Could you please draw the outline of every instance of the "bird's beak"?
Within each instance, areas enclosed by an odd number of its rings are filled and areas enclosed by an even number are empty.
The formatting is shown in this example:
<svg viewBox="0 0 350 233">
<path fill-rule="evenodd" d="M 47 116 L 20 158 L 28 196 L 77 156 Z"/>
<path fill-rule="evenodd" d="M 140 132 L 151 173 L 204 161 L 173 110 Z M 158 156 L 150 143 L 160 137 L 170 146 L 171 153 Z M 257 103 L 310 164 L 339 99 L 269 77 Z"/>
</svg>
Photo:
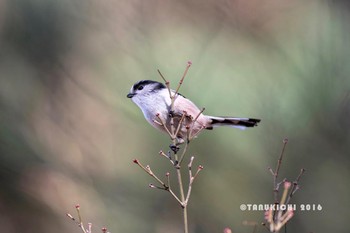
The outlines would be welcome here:
<svg viewBox="0 0 350 233">
<path fill-rule="evenodd" d="M 133 93 L 128 93 L 127 96 L 127 98 L 131 98 L 137 94 Z"/>
</svg>

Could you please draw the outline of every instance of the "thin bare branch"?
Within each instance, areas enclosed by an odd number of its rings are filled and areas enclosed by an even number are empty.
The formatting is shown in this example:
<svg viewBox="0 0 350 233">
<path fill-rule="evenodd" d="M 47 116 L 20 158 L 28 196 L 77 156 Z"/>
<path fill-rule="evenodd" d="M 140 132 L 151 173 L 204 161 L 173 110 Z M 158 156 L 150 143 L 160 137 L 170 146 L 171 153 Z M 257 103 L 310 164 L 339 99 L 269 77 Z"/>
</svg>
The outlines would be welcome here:
<svg viewBox="0 0 350 233">
<path fill-rule="evenodd" d="M 293 183 L 290 193 L 286 202 L 287 205 L 290 201 L 293 195 L 294 195 L 297 190 L 299 190 L 300 186 L 299 187 L 299 182 L 302 176 L 305 172 L 306 171 L 303 167 L 300 171 L 300 172 L 296 179 Z"/>
<path fill-rule="evenodd" d="M 192 132 L 195 124 L 197 122 L 198 118 L 205 110 L 205 108 L 202 108 L 200 112 L 195 117 L 192 121 L 189 134 L 188 139 L 191 140 L 199 133 L 202 129 L 201 129 L 197 132 L 195 136 L 192 136 Z"/>
<path fill-rule="evenodd" d="M 135 159 L 133 162 L 139 166 L 143 170 L 157 181 L 162 187 L 157 186 L 153 184 L 148 185 L 150 186 L 148 187 L 153 188 L 161 189 L 167 191 L 178 201 L 181 206 L 183 205 L 183 201 L 180 200 L 175 193 L 171 190 L 169 186 L 167 185 L 160 179 L 155 175 L 149 166 L 150 165 L 144 166 L 139 162 L 139 161 Z M 168 182 L 169 184 L 169 179 Z"/>
<path fill-rule="evenodd" d="M 170 86 L 170 82 L 166 80 L 158 68 L 157 70 L 159 74 L 163 80 L 164 81 L 169 93 L 170 98 L 172 98 L 172 96 Z"/>
<path fill-rule="evenodd" d="M 188 62 L 187 66 L 182 77 L 179 82 L 178 86 L 175 92 L 175 96 L 177 94 L 184 80 L 184 77 L 185 79 L 187 73 L 189 69 L 192 64 L 192 62 Z"/>
<path fill-rule="evenodd" d="M 162 118 L 161 118 L 159 113 L 157 113 L 156 116 L 160 122 L 161 124 L 169 135 L 171 139 L 174 139 L 175 136 L 174 135 L 172 132 L 170 132 L 166 125 L 166 124 Z"/>
<path fill-rule="evenodd" d="M 283 147 L 279 158 L 277 162 L 276 169 L 273 173 L 274 174 L 273 177 L 274 193 L 275 204 L 276 203 L 278 203 L 278 192 L 277 181 L 279 172 L 282 162 L 283 157 L 287 143 L 288 143 L 288 139 L 284 139 L 283 142 Z"/>
<path fill-rule="evenodd" d="M 169 155 L 165 153 L 162 151 L 160 151 L 159 154 L 164 157 L 168 159 L 171 163 L 173 165 L 175 165 L 174 160 L 173 162 L 171 155 L 170 157 L 170 153 Z"/>
<path fill-rule="evenodd" d="M 82 219 L 80 211 L 80 205 L 78 204 L 74 207 L 76 207 L 76 209 L 78 216 L 78 225 L 83 232 L 86 233 L 87 233 L 82 221 Z"/>
<path fill-rule="evenodd" d="M 181 117 L 179 122 L 175 133 L 175 136 L 176 138 L 183 125 L 183 122 L 187 114 L 187 113 L 188 112 L 184 111 Z"/>
<path fill-rule="evenodd" d="M 182 153 L 179 160 L 177 160 L 178 162 L 177 166 L 179 166 L 180 167 L 184 158 L 184 157 L 186 154 L 189 143 L 187 142 L 186 141 L 184 148 L 183 147 Z"/>
</svg>

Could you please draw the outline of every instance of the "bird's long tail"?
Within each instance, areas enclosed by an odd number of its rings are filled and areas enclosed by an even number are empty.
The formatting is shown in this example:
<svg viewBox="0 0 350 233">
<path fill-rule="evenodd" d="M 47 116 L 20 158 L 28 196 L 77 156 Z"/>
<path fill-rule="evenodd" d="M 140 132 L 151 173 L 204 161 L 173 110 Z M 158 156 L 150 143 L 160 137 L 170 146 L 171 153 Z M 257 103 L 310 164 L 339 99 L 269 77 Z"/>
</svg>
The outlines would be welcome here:
<svg viewBox="0 0 350 233">
<path fill-rule="evenodd" d="M 248 127 L 254 127 L 262 120 L 258 119 L 250 118 L 246 118 L 226 117 L 217 117 L 209 116 L 210 120 L 211 118 L 211 123 L 212 127 L 223 126 L 228 126 L 241 129 L 242 130 L 246 129 Z"/>
</svg>

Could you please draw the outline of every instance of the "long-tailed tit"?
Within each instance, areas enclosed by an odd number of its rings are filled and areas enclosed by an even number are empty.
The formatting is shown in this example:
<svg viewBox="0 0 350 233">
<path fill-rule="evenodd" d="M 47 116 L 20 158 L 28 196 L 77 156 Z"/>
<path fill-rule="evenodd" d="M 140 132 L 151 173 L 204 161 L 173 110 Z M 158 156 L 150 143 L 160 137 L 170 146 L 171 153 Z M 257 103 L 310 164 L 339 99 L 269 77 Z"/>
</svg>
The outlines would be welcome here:
<svg viewBox="0 0 350 233">
<path fill-rule="evenodd" d="M 167 87 L 162 83 L 150 80 L 141 80 L 133 85 L 127 97 L 132 99 L 132 100 L 142 111 L 147 121 L 154 127 L 164 132 L 168 132 L 166 130 L 160 121 L 162 121 L 169 130 L 170 128 L 171 117 L 173 117 L 174 127 L 177 128 L 181 118 L 183 119 L 182 124 L 177 137 L 179 144 L 188 138 L 189 125 L 191 128 L 191 135 L 196 135 L 203 129 L 212 129 L 218 126 L 229 126 L 241 129 L 245 129 L 247 127 L 255 127 L 260 121 L 260 119 L 248 118 L 226 117 L 215 117 L 202 114 L 200 109 L 190 100 L 179 94 L 176 95 L 174 101 L 173 112 L 171 112 L 171 99 Z M 176 94 L 174 90 L 171 90 L 172 94 Z M 182 114 L 186 114 L 184 118 Z"/>
</svg>

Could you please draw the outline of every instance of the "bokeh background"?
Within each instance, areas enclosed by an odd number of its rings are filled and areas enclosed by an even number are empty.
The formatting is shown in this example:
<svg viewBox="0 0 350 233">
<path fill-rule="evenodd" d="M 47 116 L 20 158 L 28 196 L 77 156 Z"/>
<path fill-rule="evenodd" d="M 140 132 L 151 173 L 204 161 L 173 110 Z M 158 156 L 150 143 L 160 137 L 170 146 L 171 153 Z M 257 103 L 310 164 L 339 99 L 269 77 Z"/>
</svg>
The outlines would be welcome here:
<svg viewBox="0 0 350 233">
<path fill-rule="evenodd" d="M 204 1 L 116 0 L 99 1 L 95 0 L 1 0 L 0 8 L 0 227 L 2 232 L 79 232 L 78 227 L 64 215 L 67 211 L 76 216 L 74 205 L 80 203 L 84 222 L 92 222 L 96 233 L 104 225 L 112 232 L 182 232 L 181 211 L 176 202 L 167 193 L 147 188 L 153 180 L 131 162 L 135 158 L 150 166 L 161 176 L 172 169 L 166 160 L 158 155 L 159 150 L 168 150 L 169 139 L 149 126 L 143 118 L 141 112 L 126 96 L 132 84 L 141 79 L 161 80 L 157 73 L 158 68 L 175 86 L 181 76 L 188 60 L 194 62 L 180 91 L 206 110 L 207 114 L 257 117 L 263 120 L 258 128 L 243 131 L 223 127 L 203 134 L 191 144 L 189 154 L 196 156 L 195 165 L 201 164 L 205 167 L 194 186 L 189 208 L 190 232 L 221 232 L 227 226 L 240 233 L 252 232 L 253 227 L 243 225 L 244 221 L 263 222 L 263 212 L 241 211 L 238 207 L 244 203 L 273 203 L 272 178 L 267 168 L 275 166 L 284 138 L 289 139 L 279 178 L 295 179 L 302 167 L 307 170 L 292 203 L 300 204 L 322 204 L 322 211 L 298 211 L 288 225 L 288 232 L 349 232 L 350 120 L 350 5 L 348 1 L 294 0 L 208 0 Z M 257 232 L 267 232 L 262 226 Z"/>
</svg>

